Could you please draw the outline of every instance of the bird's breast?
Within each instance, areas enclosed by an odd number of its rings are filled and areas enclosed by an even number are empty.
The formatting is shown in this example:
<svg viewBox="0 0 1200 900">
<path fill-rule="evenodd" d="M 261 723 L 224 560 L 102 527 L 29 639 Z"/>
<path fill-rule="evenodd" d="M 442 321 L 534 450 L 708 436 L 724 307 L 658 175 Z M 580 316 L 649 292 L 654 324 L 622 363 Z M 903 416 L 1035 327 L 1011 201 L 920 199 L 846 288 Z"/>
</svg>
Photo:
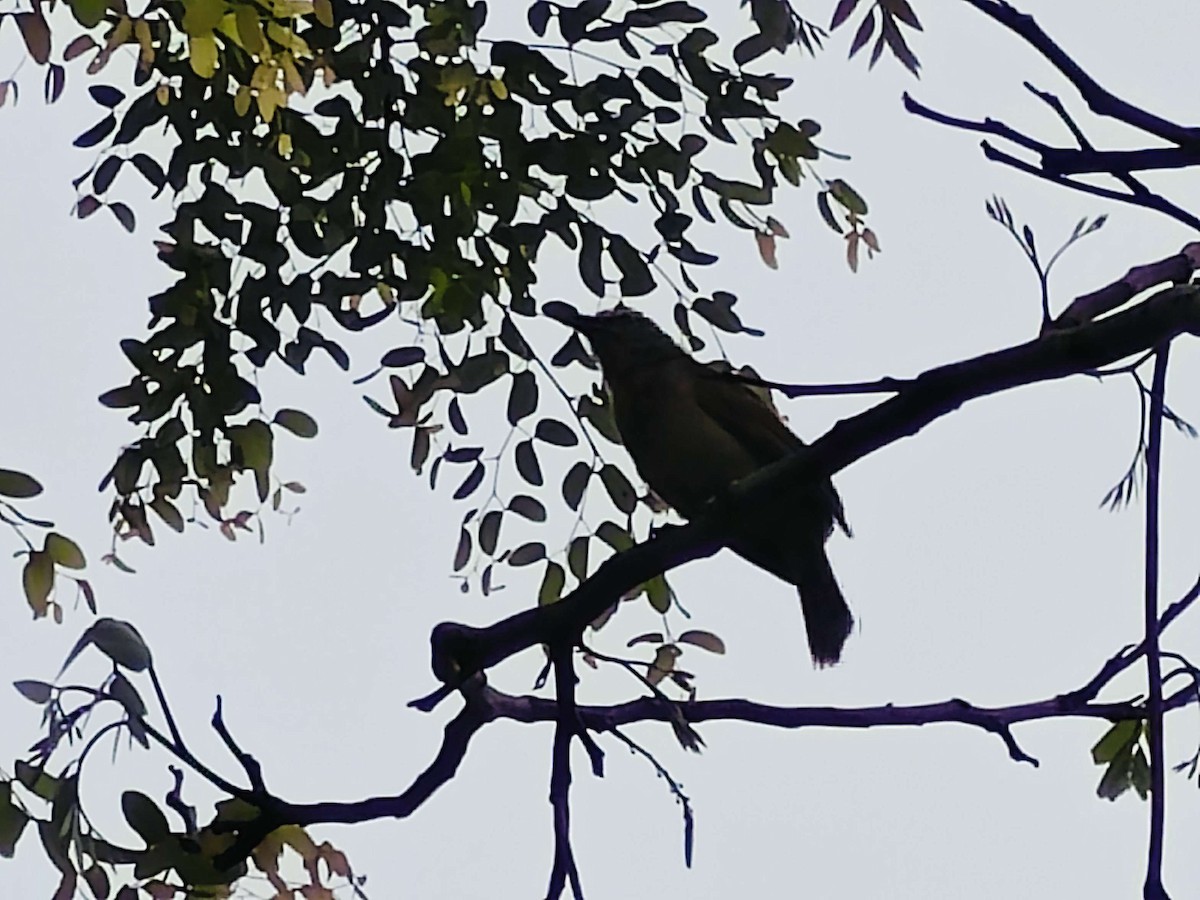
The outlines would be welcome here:
<svg viewBox="0 0 1200 900">
<path fill-rule="evenodd" d="M 656 493 L 687 519 L 700 513 L 707 501 L 737 480 L 752 474 L 761 466 L 735 437 L 705 413 L 696 401 L 687 382 L 661 378 L 631 380 L 613 390 L 616 422 L 625 444 L 641 476 Z"/>
</svg>

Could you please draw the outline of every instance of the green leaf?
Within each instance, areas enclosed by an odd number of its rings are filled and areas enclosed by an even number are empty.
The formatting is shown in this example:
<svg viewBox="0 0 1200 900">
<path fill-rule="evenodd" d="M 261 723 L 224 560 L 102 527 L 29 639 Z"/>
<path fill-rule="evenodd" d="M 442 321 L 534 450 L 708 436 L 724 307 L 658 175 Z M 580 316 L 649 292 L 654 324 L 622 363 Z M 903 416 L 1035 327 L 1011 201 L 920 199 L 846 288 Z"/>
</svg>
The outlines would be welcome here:
<svg viewBox="0 0 1200 900">
<path fill-rule="evenodd" d="M 39 768 L 24 760 L 19 760 L 15 763 L 14 770 L 17 780 L 27 789 L 43 800 L 52 801 L 57 794 L 60 783 L 59 779 L 45 772 L 43 768 Z"/>
<path fill-rule="evenodd" d="M 239 452 L 242 465 L 254 472 L 259 501 L 265 501 L 269 493 L 269 471 L 273 456 L 273 434 L 269 426 L 261 420 L 254 420 L 245 425 L 229 427 L 226 431 L 227 435 Z"/>
<path fill-rule="evenodd" d="M 1092 749 L 1092 756 L 1095 764 L 1106 764 L 1111 762 L 1123 751 L 1130 747 L 1139 739 L 1142 729 L 1142 724 L 1140 720 L 1123 720 L 1114 724 L 1102 737 Z"/>
<path fill-rule="evenodd" d="M 318 432 L 317 422 L 310 416 L 302 411 L 291 409 L 282 409 L 277 412 L 274 418 L 274 422 L 301 438 L 314 438 Z"/>
<path fill-rule="evenodd" d="M 538 600 L 539 606 L 543 606 L 558 602 L 561 598 L 562 591 L 565 585 L 565 572 L 560 564 L 549 561 L 538 594 Z"/>
<path fill-rule="evenodd" d="M 46 551 L 34 551 L 29 554 L 29 558 L 23 570 L 22 580 L 26 598 L 36 617 L 45 616 L 49 608 L 48 599 L 54 583 L 54 567 L 52 558 Z"/>
<path fill-rule="evenodd" d="M 0 469 L 0 495 L 18 499 L 23 499 L 35 496 L 41 493 L 43 489 L 40 483 L 32 477 L 24 473 L 6 469 Z"/>
<path fill-rule="evenodd" d="M 858 216 L 867 215 L 867 204 L 862 198 L 848 183 L 841 179 L 834 179 L 828 183 L 828 190 L 835 200 L 848 210 Z"/>
<path fill-rule="evenodd" d="M 665 614 L 670 608 L 672 598 L 671 591 L 664 577 L 661 573 L 643 584 L 648 601 L 654 610 L 661 614 Z"/>
<path fill-rule="evenodd" d="M 78 570 L 86 567 L 86 560 L 82 551 L 74 541 L 56 532 L 52 532 L 46 536 L 44 546 L 45 552 L 49 554 L 55 563 L 66 568 Z"/>
</svg>

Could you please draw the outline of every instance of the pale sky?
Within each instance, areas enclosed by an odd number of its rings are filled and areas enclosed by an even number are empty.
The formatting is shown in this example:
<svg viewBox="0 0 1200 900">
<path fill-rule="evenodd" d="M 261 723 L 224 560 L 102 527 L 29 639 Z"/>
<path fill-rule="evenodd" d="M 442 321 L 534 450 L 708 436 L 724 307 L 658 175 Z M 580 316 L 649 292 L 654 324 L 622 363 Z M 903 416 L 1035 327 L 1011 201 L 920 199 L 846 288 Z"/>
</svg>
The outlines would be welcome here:
<svg viewBox="0 0 1200 900">
<path fill-rule="evenodd" d="M 405 334 L 348 336 L 350 375 L 319 359 L 302 380 L 275 364 L 261 378 L 267 404 L 307 409 L 322 425 L 316 441 L 278 440 L 277 472 L 309 487 L 292 522 L 268 516 L 266 545 L 193 529 L 181 537 L 159 527 L 157 548 L 124 547 L 136 577 L 102 567 L 108 498 L 94 489 L 120 447 L 138 433 L 94 397 L 130 377 L 117 340 L 144 333 L 146 297 L 166 283 L 150 242 L 167 213 L 136 174 L 121 174 L 115 189 L 140 215 L 132 237 L 103 211 L 83 222 L 71 218 L 72 180 L 93 158 L 69 144 L 101 115 L 73 70 L 64 100 L 45 108 L 36 74 L 16 108 L 0 110 L 0 254 L 6 274 L 8 327 L 0 331 L 2 466 L 34 472 L 47 487 L 30 512 L 53 518 L 85 547 L 102 614 L 133 620 L 151 645 L 170 698 L 197 753 L 231 777 L 239 774 L 206 725 L 219 692 L 233 733 L 263 763 L 270 788 L 290 801 L 343 800 L 402 791 L 431 758 L 456 700 L 425 716 L 403 705 L 435 687 L 426 662 L 429 629 L 444 619 L 484 625 L 534 602 L 538 567 L 506 572 L 503 593 L 461 595 L 449 576 L 462 506 L 409 470 L 409 434 L 388 430 L 350 382 Z M 981 400 L 847 469 L 837 479 L 856 538 L 834 537 L 829 552 L 860 624 L 838 668 L 812 671 L 794 591 L 728 554 L 690 564 L 672 578 L 697 627 L 718 632 L 730 648 L 724 658 L 689 649 L 680 663 L 698 675 L 700 695 L 819 706 L 925 703 L 959 697 L 984 706 L 1039 700 L 1080 686 L 1121 646 L 1141 639 L 1141 504 L 1114 515 L 1097 503 L 1128 466 L 1137 440 L 1138 400 L 1131 381 L 1076 378 Z M 694 868 L 683 868 L 680 812 L 649 766 L 603 735 L 609 774 L 597 781 L 575 751 L 573 838 L 587 896 L 703 900 L 760 894 L 834 899 L 1140 897 L 1149 806 L 1128 795 L 1111 804 L 1094 796 L 1101 771 L 1089 757 L 1105 723 L 1054 721 L 1021 726 L 1014 734 L 1041 768 L 1013 763 L 996 737 L 968 727 L 782 731 L 735 723 L 702 725 L 705 753 L 686 755 L 659 724 L 629 729 L 683 782 L 697 815 Z M 1182 225 L 1066 191 L 985 162 L 973 137 L 904 114 L 901 91 L 950 114 L 1002 118 L 1051 142 L 1068 140 L 1056 118 L 1021 87 L 1026 79 L 1072 103 L 1096 142 L 1131 147 L 1122 130 L 1087 118 L 1068 85 L 1020 41 L 963 4 L 923 3 L 919 83 L 887 57 L 869 74 L 864 60 L 844 61 L 849 34 L 837 34 L 817 61 L 790 55 L 769 65 L 797 78 L 789 110 L 822 122 L 824 144 L 855 159 L 822 168 L 865 193 L 884 253 L 852 276 L 835 237 L 816 216 L 812 185 L 784 194 L 776 215 L 791 229 L 776 273 L 761 265 L 749 235 L 713 229 L 697 234 L 725 255 L 707 287 L 735 286 L 742 316 L 768 335 L 725 342 L 732 357 L 776 380 L 802 382 L 897 377 L 1032 338 L 1039 322 L 1036 280 L 1011 239 L 984 215 L 984 199 L 998 192 L 1050 247 L 1084 215 L 1110 214 L 1108 225 L 1069 253 L 1051 284 L 1057 307 L 1193 240 Z M 314 830 L 344 849 L 374 899 L 489 900 L 543 896 L 553 847 L 547 791 L 551 727 L 496 723 L 479 734 L 458 776 L 411 819 Z M 1110 90 L 1189 124 L 1196 117 L 1179 61 L 1191 58 L 1200 10 L 1180 0 L 1145 5 L 1026 0 L 1024 7 Z M 1200 445 L 1169 430 L 1165 444 L 1163 593 L 1169 602 L 1195 580 Z M 0 632 L 8 635 L 2 679 L 50 678 L 90 617 L 70 608 L 64 626 L 29 622 L 16 559 L 0 567 Z M 170 786 L 166 756 L 137 752 L 89 760 L 83 802 L 114 839 L 133 841 L 119 820 L 119 792 L 133 786 L 160 798 Z M 1194 783 L 1169 773 L 1165 880 L 1174 897 L 1192 896 L 1199 881 L 1200 800 Z M 30 833 L 0 871 L 6 897 L 49 896 L 57 879 Z M 37 737 L 39 709 L 0 689 L 3 770 Z M 873 399 L 790 401 L 784 411 L 800 435 L 811 439 Z M 1200 421 L 1193 342 L 1181 338 L 1173 353 L 1168 402 L 1183 417 Z M 594 638 L 611 653 L 658 622 L 648 611 L 628 610 Z M 1200 737 L 1194 710 L 1167 720 L 1168 762 L 1190 758 Z M 542 659 L 532 651 L 490 673 L 499 689 L 525 693 Z M 638 694 L 635 683 L 609 675 L 584 681 L 583 700 L 615 700 Z M 589 302 L 565 265 L 542 280 L 540 298 Z M 1200 181 L 1179 174 L 1153 180 L 1182 205 L 1200 209 Z M 1185 617 L 1165 641 L 1179 652 L 1200 652 L 1200 627 Z M 501 402 L 496 391 L 464 406 L 480 429 Z M 0 77 L 18 57 L 13 27 L 0 30 Z M 1127 699 L 1144 689 L 1137 669 L 1102 699 Z M 79 681 L 100 677 L 100 660 L 82 659 L 72 671 Z M 199 778 L 188 779 L 191 802 L 212 800 Z M 563 450 L 542 457 L 556 471 L 572 461 Z M 647 308 L 669 327 L 669 301 Z M 536 537 L 554 545 L 554 519 Z M 824 22 L 830 2 L 807 5 Z"/>
</svg>

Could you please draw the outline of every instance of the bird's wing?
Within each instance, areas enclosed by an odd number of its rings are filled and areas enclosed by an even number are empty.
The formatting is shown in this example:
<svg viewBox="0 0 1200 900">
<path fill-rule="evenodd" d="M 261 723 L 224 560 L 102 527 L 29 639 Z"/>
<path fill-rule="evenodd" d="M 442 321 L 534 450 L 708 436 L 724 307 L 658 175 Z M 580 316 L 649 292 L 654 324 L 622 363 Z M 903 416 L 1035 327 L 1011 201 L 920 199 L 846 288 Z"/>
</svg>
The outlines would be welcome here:
<svg viewBox="0 0 1200 900">
<path fill-rule="evenodd" d="M 696 364 L 699 371 L 695 390 L 697 402 L 706 414 L 731 435 L 753 456 L 760 466 L 765 466 L 799 450 L 805 445 L 785 424 L 771 405 L 760 397 L 750 386 L 733 375 L 721 372 L 700 364 Z"/>
<path fill-rule="evenodd" d="M 696 400 L 706 414 L 738 441 L 761 466 L 767 466 L 807 445 L 788 428 L 773 405 L 737 375 L 696 363 L 700 373 L 696 386 Z M 828 480 L 821 485 L 819 494 L 829 516 L 848 536 L 852 532 L 845 518 L 841 498 Z"/>
</svg>

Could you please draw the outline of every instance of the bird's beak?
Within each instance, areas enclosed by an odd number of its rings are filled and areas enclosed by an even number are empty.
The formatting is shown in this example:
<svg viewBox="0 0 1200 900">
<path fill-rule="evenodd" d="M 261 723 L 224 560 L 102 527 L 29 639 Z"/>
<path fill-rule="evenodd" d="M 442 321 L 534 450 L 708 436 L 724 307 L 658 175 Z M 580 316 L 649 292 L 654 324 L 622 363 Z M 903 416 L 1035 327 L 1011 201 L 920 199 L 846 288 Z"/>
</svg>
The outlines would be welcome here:
<svg viewBox="0 0 1200 900">
<path fill-rule="evenodd" d="M 584 315 L 568 304 L 561 301 L 552 301 L 543 305 L 542 312 L 547 317 L 560 322 L 587 335 L 595 321 L 595 317 Z"/>
</svg>

